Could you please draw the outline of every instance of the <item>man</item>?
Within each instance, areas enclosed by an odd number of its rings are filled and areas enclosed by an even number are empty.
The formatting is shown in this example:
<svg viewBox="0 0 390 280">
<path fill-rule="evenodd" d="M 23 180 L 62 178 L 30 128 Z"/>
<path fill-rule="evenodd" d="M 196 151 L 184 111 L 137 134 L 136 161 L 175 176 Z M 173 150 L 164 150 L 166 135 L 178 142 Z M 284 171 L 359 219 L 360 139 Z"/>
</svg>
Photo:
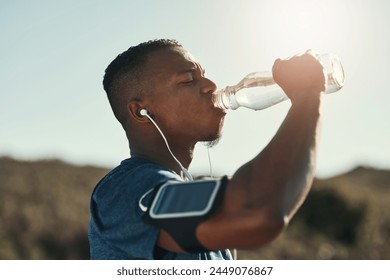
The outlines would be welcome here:
<svg viewBox="0 0 390 280">
<path fill-rule="evenodd" d="M 151 199 L 140 203 L 147 193 L 170 180 L 185 181 L 183 170 L 169 151 L 156 125 L 161 129 L 174 155 L 184 168 L 189 169 L 195 144 L 200 141 L 214 141 L 220 137 L 225 113 L 213 106 L 212 98 L 217 86 L 206 77 L 203 67 L 175 40 L 154 40 L 132 47 L 117 57 L 107 68 L 103 84 L 115 116 L 122 125 L 128 138 L 131 156 L 112 171 L 96 186 L 91 201 L 91 217 L 89 236 L 92 259 L 230 259 L 228 248 L 253 248 L 261 246 L 273 240 L 288 223 L 308 193 L 313 179 L 315 155 L 320 117 L 321 92 L 326 88 L 321 64 L 309 53 L 283 61 L 276 60 L 273 69 L 274 78 L 291 100 L 291 107 L 282 125 L 268 145 L 252 160 L 240 167 L 231 178 L 224 183 L 225 189 L 221 203 L 212 215 L 195 225 L 192 235 L 202 250 L 190 253 L 172 233 L 153 225 L 145 223 L 142 203 L 150 205 Z M 175 230 L 180 235 L 180 223 Z"/>
</svg>

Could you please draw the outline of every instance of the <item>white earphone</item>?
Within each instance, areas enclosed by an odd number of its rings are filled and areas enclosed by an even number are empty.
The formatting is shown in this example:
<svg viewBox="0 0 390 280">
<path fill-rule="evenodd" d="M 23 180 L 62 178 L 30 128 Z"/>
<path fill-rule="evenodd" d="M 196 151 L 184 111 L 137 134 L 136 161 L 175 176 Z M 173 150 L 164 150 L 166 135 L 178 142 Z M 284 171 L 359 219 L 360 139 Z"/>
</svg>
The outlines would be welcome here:
<svg viewBox="0 0 390 280">
<path fill-rule="evenodd" d="M 145 109 L 141 109 L 140 111 L 140 115 L 143 116 L 147 116 L 149 112 Z"/>
</svg>

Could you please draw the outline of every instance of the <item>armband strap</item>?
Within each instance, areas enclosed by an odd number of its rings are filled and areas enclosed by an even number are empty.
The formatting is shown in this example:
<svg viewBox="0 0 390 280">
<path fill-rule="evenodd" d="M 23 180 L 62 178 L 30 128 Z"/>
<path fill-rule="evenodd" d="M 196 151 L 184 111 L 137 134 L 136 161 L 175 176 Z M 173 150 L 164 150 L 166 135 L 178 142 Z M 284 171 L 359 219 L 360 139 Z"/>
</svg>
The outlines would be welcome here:
<svg viewBox="0 0 390 280">
<path fill-rule="evenodd" d="M 188 216 L 179 215 L 176 217 L 161 218 L 151 217 L 151 208 L 149 208 L 143 218 L 144 222 L 165 230 L 177 243 L 185 252 L 193 253 L 209 251 L 200 244 L 196 237 L 196 229 L 199 224 L 207 219 L 215 213 L 220 207 L 222 203 L 228 180 L 226 175 L 221 180 L 216 194 L 213 199 L 211 208 L 205 213 L 201 215 L 186 215 Z M 152 201 L 156 199 L 157 190 Z M 187 197 L 187 199 L 191 199 L 191 197 Z M 180 186 L 184 188 L 187 186 Z M 175 203 L 175 201 L 171 202 L 169 203 Z"/>
</svg>

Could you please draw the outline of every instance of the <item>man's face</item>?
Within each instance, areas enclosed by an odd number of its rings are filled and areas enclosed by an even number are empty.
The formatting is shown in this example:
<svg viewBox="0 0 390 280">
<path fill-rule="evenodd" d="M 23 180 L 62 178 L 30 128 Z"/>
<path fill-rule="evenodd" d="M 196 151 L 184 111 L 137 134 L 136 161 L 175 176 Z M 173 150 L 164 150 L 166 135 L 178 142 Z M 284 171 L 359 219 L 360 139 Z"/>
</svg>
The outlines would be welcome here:
<svg viewBox="0 0 390 280">
<path fill-rule="evenodd" d="M 152 92 L 144 98 L 146 107 L 148 108 L 158 124 L 171 142 L 178 142 L 185 141 L 189 143 L 195 143 L 199 141 L 212 141 L 220 137 L 221 130 L 225 113 L 221 110 L 214 107 L 212 100 L 212 94 L 216 89 L 216 85 L 204 76 L 204 70 L 196 61 L 189 52 L 182 48 L 178 47 L 161 50 L 151 53 L 145 67 L 146 73 L 150 73 L 152 88 Z"/>
</svg>

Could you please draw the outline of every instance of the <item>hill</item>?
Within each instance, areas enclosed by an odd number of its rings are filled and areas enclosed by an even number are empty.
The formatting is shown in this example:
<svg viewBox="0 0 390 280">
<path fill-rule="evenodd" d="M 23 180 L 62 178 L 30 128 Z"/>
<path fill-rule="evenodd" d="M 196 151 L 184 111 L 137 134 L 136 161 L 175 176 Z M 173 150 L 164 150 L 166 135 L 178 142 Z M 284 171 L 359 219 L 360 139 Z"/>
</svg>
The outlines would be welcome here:
<svg viewBox="0 0 390 280">
<path fill-rule="evenodd" d="M 0 158 L 0 222 L 1 226 L 0 235 L 0 259 L 85 259 L 89 257 L 88 253 L 87 228 L 89 217 L 89 197 L 94 186 L 107 171 L 107 170 L 90 166 L 75 166 L 56 160 L 46 160 L 31 162 L 18 161 L 8 158 Z"/>
<path fill-rule="evenodd" d="M 89 218 L 89 200 L 93 187 L 109 170 L 91 166 L 75 166 L 58 160 L 20 161 L 4 157 L 0 161 L 0 259 L 89 259 L 87 229 Z M 390 171 L 373 169 L 360 167 L 348 173 L 332 178 L 321 180 L 315 180 L 312 191 L 304 204 L 285 231 L 271 244 L 256 250 L 238 252 L 239 259 L 390 259 L 390 211 L 388 206 L 390 199 Z"/>
</svg>

